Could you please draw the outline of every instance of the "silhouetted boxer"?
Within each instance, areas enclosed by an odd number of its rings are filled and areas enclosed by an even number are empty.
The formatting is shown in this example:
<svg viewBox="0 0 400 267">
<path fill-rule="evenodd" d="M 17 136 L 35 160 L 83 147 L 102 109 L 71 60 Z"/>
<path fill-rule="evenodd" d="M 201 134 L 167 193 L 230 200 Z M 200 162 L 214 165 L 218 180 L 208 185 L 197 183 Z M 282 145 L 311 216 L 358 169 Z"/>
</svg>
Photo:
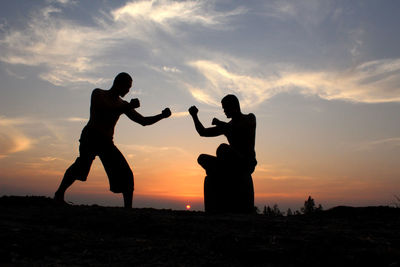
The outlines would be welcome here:
<svg viewBox="0 0 400 267">
<path fill-rule="evenodd" d="M 232 119 L 228 122 L 223 122 L 215 118 L 212 121 L 213 127 L 205 128 L 200 121 L 198 117 L 198 110 L 195 106 L 189 107 L 189 112 L 193 119 L 196 129 L 200 136 L 211 137 L 225 135 L 229 144 L 221 144 L 216 151 L 216 156 L 201 154 L 198 158 L 198 162 L 205 170 L 207 174 L 204 187 L 205 209 L 211 211 L 221 211 L 227 209 L 226 205 L 230 206 L 230 211 L 245 212 L 252 212 L 254 208 L 254 190 L 251 176 L 257 163 L 255 155 L 255 148 L 256 118 L 254 114 L 242 114 L 239 102 L 236 96 L 232 95 L 227 95 L 221 101 L 223 110 L 227 117 Z"/>
<path fill-rule="evenodd" d="M 59 187 L 55 194 L 54 199 L 65 204 L 64 196 L 67 189 L 77 180 L 86 181 L 92 162 L 98 155 L 102 162 L 108 177 L 111 191 L 115 193 L 123 193 L 124 207 L 131 208 L 134 188 L 133 174 L 127 162 L 122 154 L 113 143 L 113 137 L 115 126 L 121 114 L 124 114 L 133 121 L 144 126 L 153 124 L 171 115 L 171 111 L 167 107 L 159 115 L 144 117 L 134 109 L 139 108 L 140 104 L 139 99 L 133 99 L 129 102 L 122 99 L 129 91 L 132 85 L 132 79 L 130 75 L 126 73 L 119 73 L 115 78 L 112 87 L 108 90 L 98 89 L 94 89 L 91 96 L 90 117 L 88 122 L 82 131 L 80 139 L 79 156 L 73 164 L 67 169 Z"/>
</svg>

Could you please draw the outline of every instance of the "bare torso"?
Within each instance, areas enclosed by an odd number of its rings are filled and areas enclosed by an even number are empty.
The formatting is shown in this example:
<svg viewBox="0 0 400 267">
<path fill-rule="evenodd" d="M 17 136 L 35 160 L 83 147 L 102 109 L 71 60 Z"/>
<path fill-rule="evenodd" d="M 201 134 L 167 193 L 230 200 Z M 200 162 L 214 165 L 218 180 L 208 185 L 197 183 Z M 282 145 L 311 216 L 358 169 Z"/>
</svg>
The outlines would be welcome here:
<svg viewBox="0 0 400 267">
<path fill-rule="evenodd" d="M 110 90 L 95 89 L 92 93 L 91 99 L 90 114 L 90 118 L 87 127 L 93 132 L 100 137 L 112 140 L 114 132 L 115 126 L 121 114 L 124 113 L 124 108 L 128 103 L 122 99 L 118 95 L 112 94 Z"/>
<path fill-rule="evenodd" d="M 233 119 L 228 123 L 230 127 L 224 133 L 228 140 L 230 145 L 237 151 L 247 158 L 251 159 L 255 159 L 255 145 L 256 123 L 256 119 L 254 114 L 248 114 L 246 115 L 244 114 L 238 118 Z"/>
</svg>

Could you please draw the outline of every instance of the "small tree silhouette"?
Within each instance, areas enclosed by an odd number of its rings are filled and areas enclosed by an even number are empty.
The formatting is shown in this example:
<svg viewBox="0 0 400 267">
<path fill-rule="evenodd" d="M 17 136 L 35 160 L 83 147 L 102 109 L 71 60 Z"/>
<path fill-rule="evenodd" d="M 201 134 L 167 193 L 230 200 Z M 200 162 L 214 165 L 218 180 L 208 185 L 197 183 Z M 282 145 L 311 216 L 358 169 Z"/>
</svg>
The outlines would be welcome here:
<svg viewBox="0 0 400 267">
<path fill-rule="evenodd" d="M 267 208 L 265 204 L 263 210 L 263 215 L 266 215 L 267 213 Z"/>
<path fill-rule="evenodd" d="M 265 210 L 265 215 L 267 216 L 271 216 L 269 217 L 273 216 L 273 212 L 271 208 L 269 207 L 271 206 L 267 206 Z"/>
<path fill-rule="evenodd" d="M 273 207 L 273 212 L 274 216 L 283 216 L 283 214 L 278 207 L 278 206 L 276 203 Z"/>
<path fill-rule="evenodd" d="M 304 207 L 301 208 L 301 212 L 304 214 L 309 214 L 314 213 L 320 211 L 324 210 L 323 209 L 322 205 L 320 203 L 318 207 L 315 207 L 315 202 L 314 200 L 310 195 L 306 201 L 305 200 Z"/>
<path fill-rule="evenodd" d="M 397 208 L 400 208 L 400 197 L 399 197 L 396 195 L 394 195 L 394 196 L 396 200 L 397 201 L 392 204 Z"/>
<path fill-rule="evenodd" d="M 286 213 L 287 216 L 292 216 L 293 214 L 292 210 L 289 208 L 288 209 Z"/>
<path fill-rule="evenodd" d="M 271 208 L 270 206 L 264 206 L 263 213 L 263 215 L 271 217 L 283 216 L 283 214 L 280 210 L 277 204 L 273 204 L 275 205 Z"/>
</svg>

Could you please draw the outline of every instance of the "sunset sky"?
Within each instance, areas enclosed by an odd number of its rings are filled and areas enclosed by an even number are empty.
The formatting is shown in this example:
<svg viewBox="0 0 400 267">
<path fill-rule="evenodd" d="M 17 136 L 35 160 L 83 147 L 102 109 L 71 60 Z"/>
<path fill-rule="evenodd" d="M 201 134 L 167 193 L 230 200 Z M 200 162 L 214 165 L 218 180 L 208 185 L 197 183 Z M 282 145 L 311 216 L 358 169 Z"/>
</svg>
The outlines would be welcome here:
<svg viewBox="0 0 400 267">
<path fill-rule="evenodd" d="M 257 206 L 278 204 L 281 209 L 299 209 L 309 195 L 326 208 L 338 205 L 391 205 L 400 193 L 400 1 L 323 1 L 306 0 L 286 1 L 235 1 L 231 0 L 195 1 L 111 1 L 47 0 L 41 1 L 17 0 L 0 2 L 0 195 L 53 195 L 65 171 L 78 155 L 79 136 L 89 117 L 90 93 L 95 88 L 109 89 L 116 73 L 124 71 L 132 74 L 134 85 L 125 100 L 136 97 L 141 101 L 140 113 L 146 116 L 160 113 L 163 108 L 170 107 L 174 116 L 151 126 L 143 127 L 122 115 L 117 125 L 114 141 L 128 161 L 135 175 L 134 207 L 145 207 L 183 209 L 189 203 L 194 210 L 203 210 L 203 184 L 205 173 L 195 160 L 200 153 L 214 154 L 218 145 L 227 140 L 223 137 L 201 138 L 196 132 L 187 110 L 192 104 L 200 108 L 199 116 L 205 126 L 210 126 L 212 118 L 226 119 L 220 105 L 221 98 L 230 92 L 238 96 L 244 113 L 254 113 L 257 118 L 256 149 L 258 164 L 253 176 Z M 66 200 L 79 204 L 122 206 L 121 196 L 108 191 L 108 181 L 100 160 L 96 158 L 87 182 L 76 182 L 67 193 Z"/>
</svg>

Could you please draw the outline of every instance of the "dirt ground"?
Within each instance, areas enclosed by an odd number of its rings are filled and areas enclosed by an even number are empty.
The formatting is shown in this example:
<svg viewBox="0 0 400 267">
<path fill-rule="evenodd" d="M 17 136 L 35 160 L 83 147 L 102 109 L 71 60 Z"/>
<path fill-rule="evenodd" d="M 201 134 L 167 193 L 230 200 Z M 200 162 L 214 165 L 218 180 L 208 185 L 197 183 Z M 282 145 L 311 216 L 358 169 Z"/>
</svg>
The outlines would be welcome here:
<svg viewBox="0 0 400 267">
<path fill-rule="evenodd" d="M 116 207 L 86 206 L 60 206 L 51 199 L 43 197 L 0 197 L 0 266 L 386 266 L 391 267 L 400 266 L 400 209 L 387 207 L 368 207 L 362 208 L 338 207 L 313 215 L 304 215 L 284 217 L 269 217 L 262 215 L 240 215 L 228 214 L 212 215 L 201 212 L 148 209 L 137 209 L 127 210 Z"/>
</svg>

